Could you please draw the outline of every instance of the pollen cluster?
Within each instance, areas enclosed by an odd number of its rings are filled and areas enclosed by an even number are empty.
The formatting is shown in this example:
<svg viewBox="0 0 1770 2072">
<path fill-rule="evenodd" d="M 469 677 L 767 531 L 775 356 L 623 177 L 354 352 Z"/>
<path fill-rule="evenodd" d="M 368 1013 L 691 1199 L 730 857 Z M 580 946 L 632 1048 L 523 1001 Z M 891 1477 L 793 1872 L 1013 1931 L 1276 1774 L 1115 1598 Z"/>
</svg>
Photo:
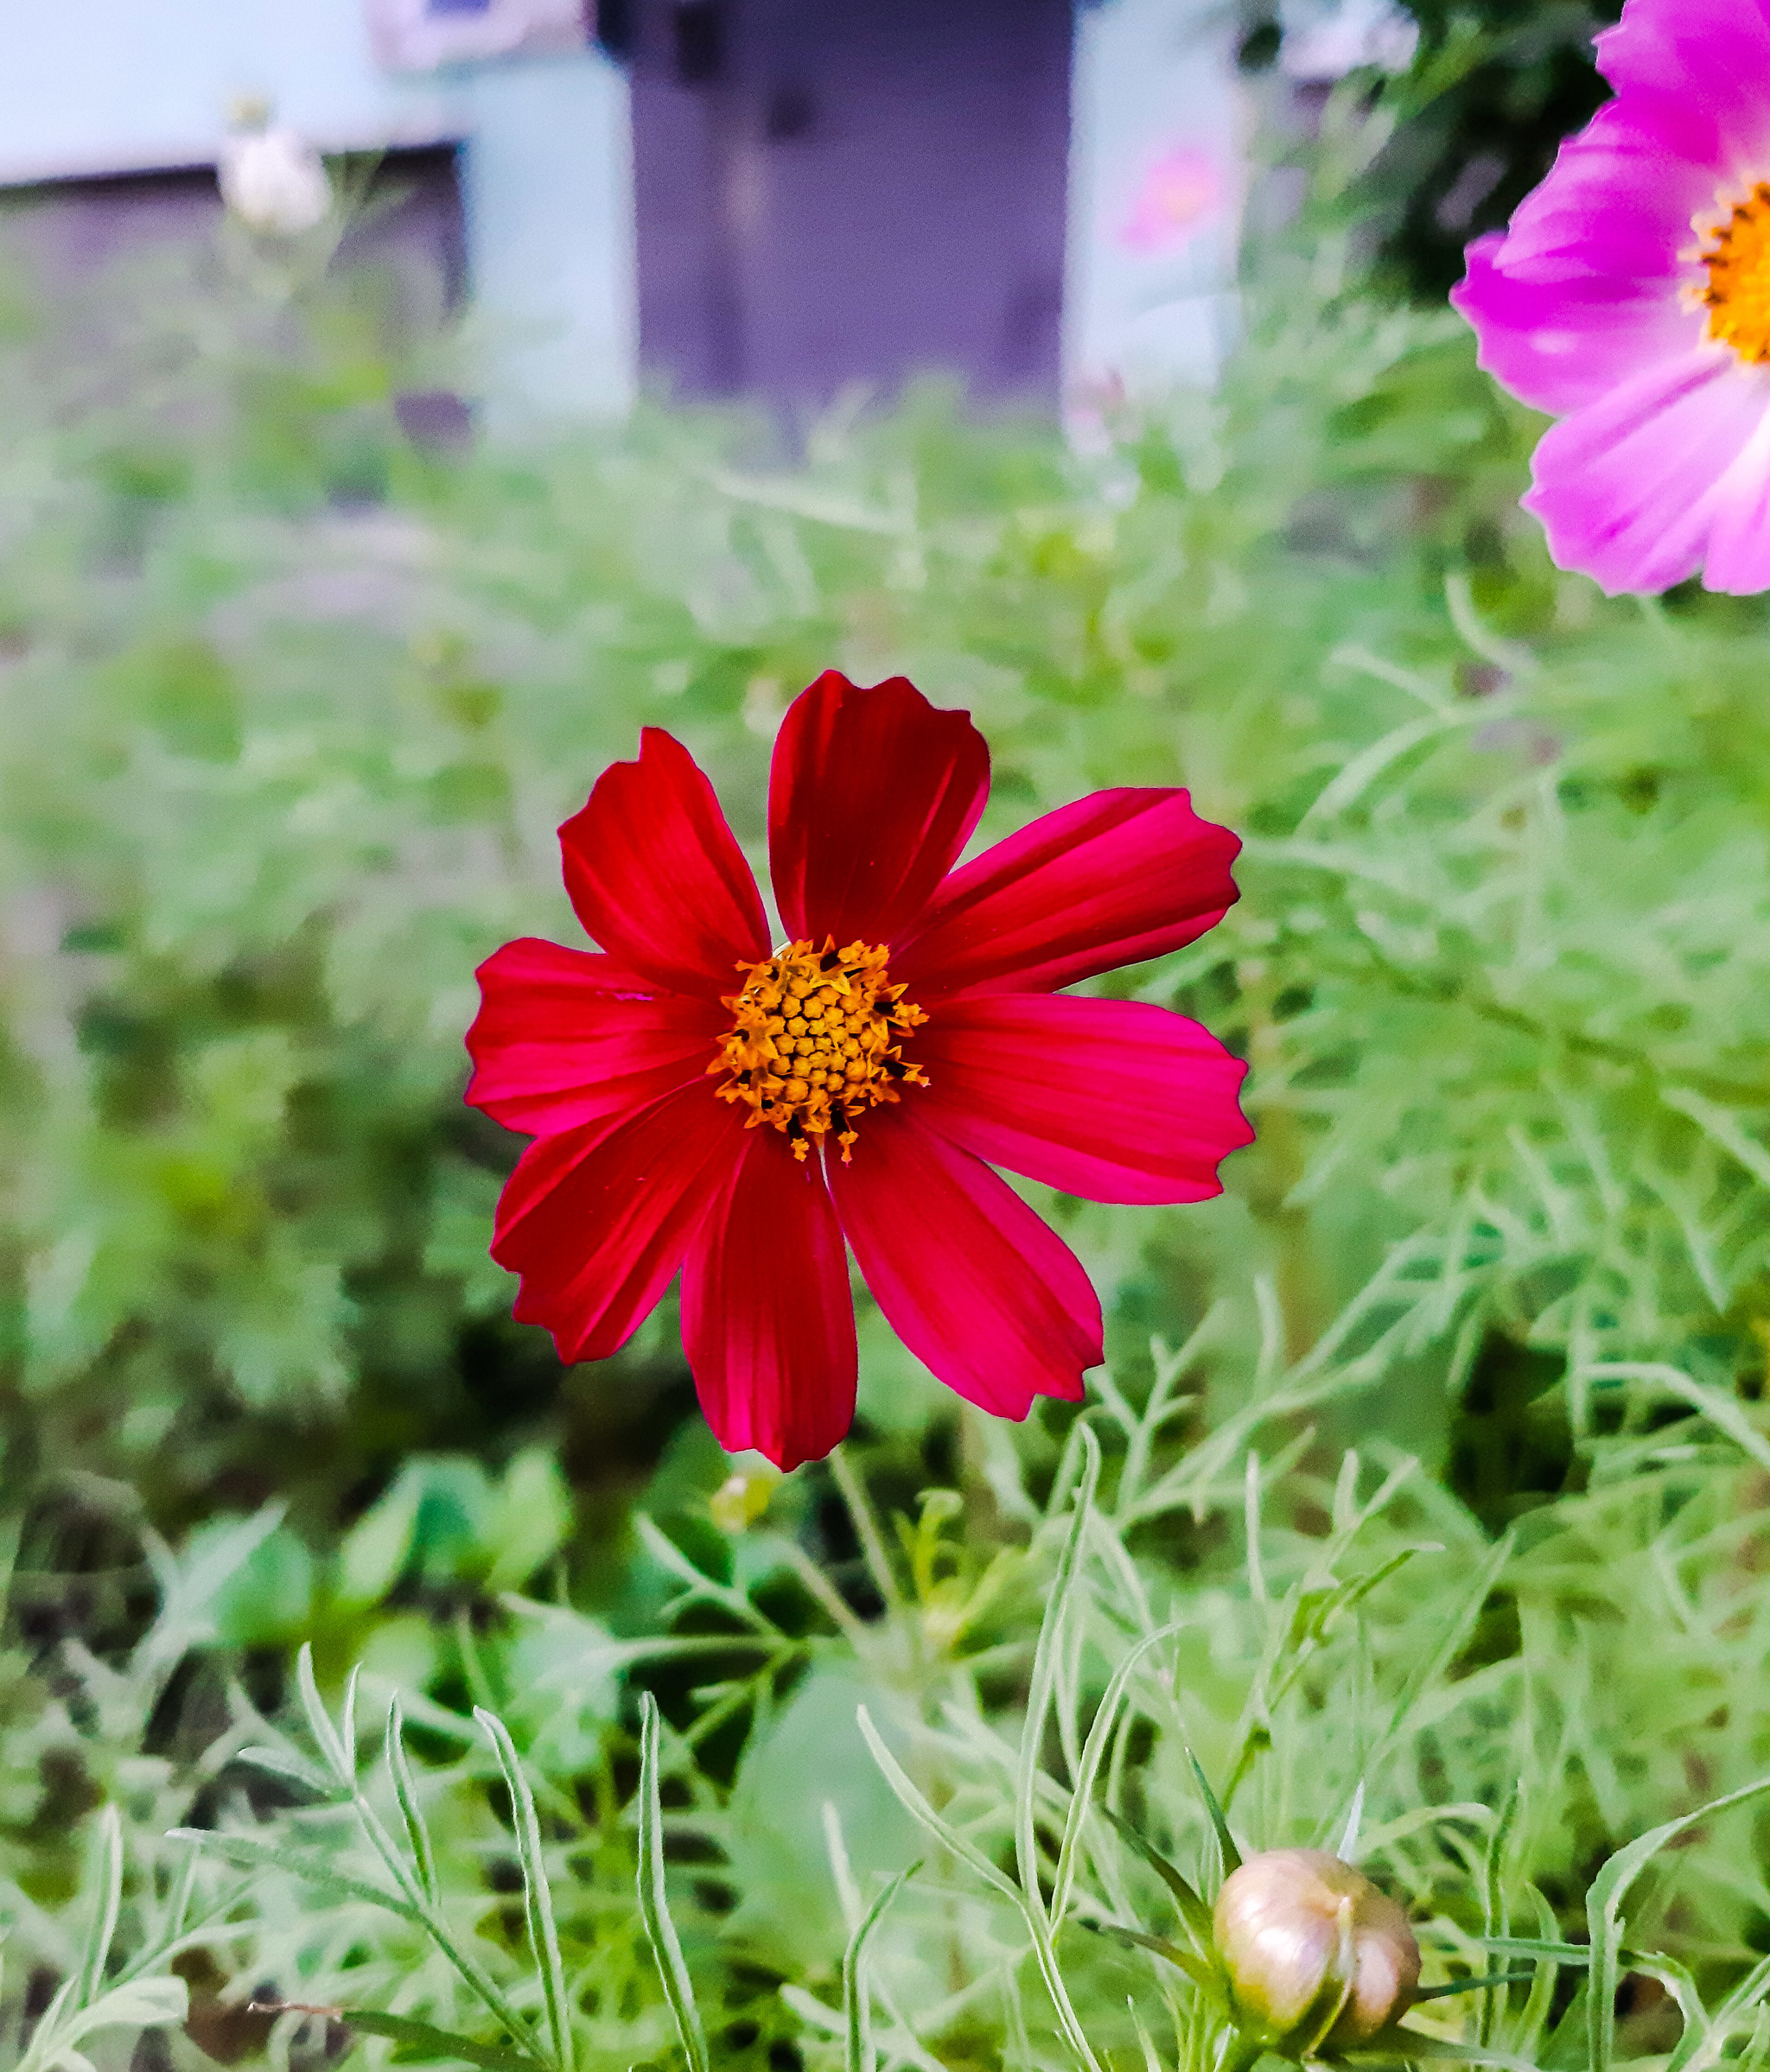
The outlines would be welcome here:
<svg viewBox="0 0 1770 2072">
<path fill-rule="evenodd" d="M 1753 363 L 1770 362 L 1770 182 L 1760 182 L 1746 200 L 1735 206 L 1718 226 L 1710 230 L 1708 245 L 1700 255 L 1707 272 L 1707 284 L 1698 294 L 1708 312 L 1708 335 L 1731 346 L 1741 359 Z"/>
<path fill-rule="evenodd" d="M 898 1101 L 900 1085 L 927 1084 L 920 1068 L 901 1059 L 901 1039 L 927 1018 L 920 1008 L 901 998 L 906 988 L 888 983 L 888 947 L 856 941 L 838 950 L 829 937 L 820 951 L 806 940 L 788 944 L 766 960 L 737 967 L 749 976 L 741 992 L 723 1001 L 735 1019 L 708 1072 L 728 1074 L 718 1096 L 749 1108 L 747 1128 L 767 1122 L 787 1136 L 799 1161 L 834 1132 L 845 1163 L 850 1159 L 857 1118 L 866 1109 Z"/>
</svg>

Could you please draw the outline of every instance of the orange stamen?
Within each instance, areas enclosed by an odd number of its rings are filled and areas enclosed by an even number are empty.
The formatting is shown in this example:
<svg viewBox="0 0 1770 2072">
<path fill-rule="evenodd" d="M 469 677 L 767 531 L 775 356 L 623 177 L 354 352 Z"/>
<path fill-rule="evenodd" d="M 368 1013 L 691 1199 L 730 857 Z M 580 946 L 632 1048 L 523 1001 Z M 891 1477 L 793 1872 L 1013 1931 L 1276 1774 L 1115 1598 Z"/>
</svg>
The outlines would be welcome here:
<svg viewBox="0 0 1770 2072">
<path fill-rule="evenodd" d="M 850 1162 L 857 1118 L 869 1108 L 897 1102 L 901 1085 L 928 1084 L 920 1068 L 901 1059 L 901 1039 L 928 1019 L 922 1009 L 902 998 L 906 988 L 888 983 L 888 948 L 857 940 L 838 951 L 828 937 L 821 952 L 806 940 L 787 944 L 766 960 L 736 967 L 749 976 L 742 991 L 722 1002 L 734 1012 L 734 1024 L 707 1072 L 729 1075 L 717 1096 L 750 1108 L 747 1128 L 767 1123 L 787 1135 L 800 1162 L 834 1130 L 844 1163 Z"/>
<path fill-rule="evenodd" d="M 1700 255 L 1707 271 L 1707 286 L 1700 291 L 1700 301 L 1708 309 L 1708 336 L 1730 346 L 1742 359 L 1753 363 L 1770 362 L 1770 182 L 1760 182 L 1746 200 L 1733 207 L 1729 215 L 1708 233 L 1710 242 Z"/>
</svg>

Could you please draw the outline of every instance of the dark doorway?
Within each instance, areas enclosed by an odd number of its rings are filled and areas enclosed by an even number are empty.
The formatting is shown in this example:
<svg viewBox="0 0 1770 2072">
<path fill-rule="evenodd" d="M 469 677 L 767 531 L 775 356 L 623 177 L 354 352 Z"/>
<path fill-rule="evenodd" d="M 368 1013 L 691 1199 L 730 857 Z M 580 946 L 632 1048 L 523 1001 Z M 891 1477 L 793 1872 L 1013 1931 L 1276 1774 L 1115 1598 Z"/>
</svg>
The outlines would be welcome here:
<svg viewBox="0 0 1770 2072">
<path fill-rule="evenodd" d="M 977 397 L 1054 404 L 1058 394 L 1072 35 L 1071 0 L 623 0 L 621 33 L 633 67 L 641 359 L 682 394 L 757 397 L 789 408 L 820 404 L 856 381 L 888 394 L 917 372 L 948 371 Z"/>
</svg>

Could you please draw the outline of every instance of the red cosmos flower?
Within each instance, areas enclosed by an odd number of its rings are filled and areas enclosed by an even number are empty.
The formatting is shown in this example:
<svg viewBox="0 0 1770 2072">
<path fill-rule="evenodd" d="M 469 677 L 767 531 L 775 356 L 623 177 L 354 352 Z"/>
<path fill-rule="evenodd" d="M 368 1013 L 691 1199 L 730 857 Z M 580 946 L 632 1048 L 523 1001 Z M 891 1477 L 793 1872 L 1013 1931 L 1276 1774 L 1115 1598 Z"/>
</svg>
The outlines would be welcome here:
<svg viewBox="0 0 1770 2072">
<path fill-rule="evenodd" d="M 1238 839 L 1194 815 L 1184 790 L 1111 789 L 1056 810 L 953 871 L 988 797 L 989 753 L 965 712 L 935 709 L 902 677 L 865 690 L 827 671 L 787 711 L 774 752 L 768 817 L 771 874 L 786 942 L 773 950 L 759 890 L 702 772 L 669 734 L 645 728 L 638 762 L 614 764 L 560 832 L 568 894 L 602 956 L 527 938 L 506 945 L 480 969 L 485 1004 L 467 1039 L 476 1065 L 468 1101 L 534 1137 L 500 1198 L 492 1254 L 523 1278 L 514 1314 L 548 1327 L 566 1362 L 612 1355 L 682 1270 L 684 1348 L 710 1425 L 726 1449 L 757 1448 L 785 1469 L 826 1452 L 848 1430 L 855 1406 L 856 1344 L 846 1247 L 903 1343 L 960 1395 L 1018 1420 L 1038 1394 L 1079 1400 L 1083 1370 L 1103 1358 L 1101 1306 L 1078 1260 L 990 1165 L 1105 1202 L 1171 1204 L 1216 1195 L 1220 1158 L 1251 1140 L 1237 1101 L 1245 1067 L 1199 1025 L 1154 1005 L 1062 995 L 1056 988 L 1185 944 L 1213 925 L 1238 895 L 1229 872 Z"/>
</svg>

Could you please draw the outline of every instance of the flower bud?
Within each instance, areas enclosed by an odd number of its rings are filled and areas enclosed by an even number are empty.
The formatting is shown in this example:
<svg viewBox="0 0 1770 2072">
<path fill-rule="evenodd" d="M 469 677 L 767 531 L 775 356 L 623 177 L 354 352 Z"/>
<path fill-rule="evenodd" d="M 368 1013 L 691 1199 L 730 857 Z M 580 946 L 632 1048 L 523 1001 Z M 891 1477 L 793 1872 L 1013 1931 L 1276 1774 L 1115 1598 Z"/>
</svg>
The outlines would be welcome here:
<svg viewBox="0 0 1770 2072">
<path fill-rule="evenodd" d="M 271 126 L 268 105 L 260 102 L 241 102 L 235 108 L 236 128 L 223 142 L 218 162 L 218 181 L 225 206 L 238 220 L 254 232 L 295 237 L 314 228 L 326 218 L 332 207 L 332 191 L 321 156 L 307 142 L 288 128 Z"/>
<path fill-rule="evenodd" d="M 783 1478 L 768 1464 L 755 1467 L 742 1467 L 734 1471 L 709 1499 L 709 1512 L 715 1525 L 726 1535 L 735 1536 L 746 1530 L 766 1513 L 772 1495 Z"/>
<path fill-rule="evenodd" d="M 1419 1949 L 1402 1908 L 1353 1867 L 1324 1851 L 1286 1849 L 1251 1856 L 1225 1881 L 1215 1905 L 1213 1924 L 1217 1948 L 1229 1977 L 1238 2015 L 1273 2046 L 1302 2055 L 1365 2042 L 1406 2011 L 1418 1981 Z"/>
</svg>

